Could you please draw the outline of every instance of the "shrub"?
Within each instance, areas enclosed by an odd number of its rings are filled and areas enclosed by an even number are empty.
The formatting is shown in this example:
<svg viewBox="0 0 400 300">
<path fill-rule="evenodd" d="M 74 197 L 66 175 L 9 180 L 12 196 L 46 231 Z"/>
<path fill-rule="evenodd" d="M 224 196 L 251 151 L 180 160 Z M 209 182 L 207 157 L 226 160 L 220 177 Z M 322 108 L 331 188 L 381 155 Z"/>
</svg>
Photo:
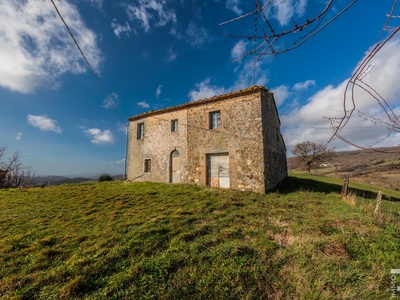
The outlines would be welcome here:
<svg viewBox="0 0 400 300">
<path fill-rule="evenodd" d="M 113 179 L 111 175 L 109 174 L 101 174 L 99 177 L 98 181 L 100 182 L 109 181 L 113 181 Z"/>
</svg>

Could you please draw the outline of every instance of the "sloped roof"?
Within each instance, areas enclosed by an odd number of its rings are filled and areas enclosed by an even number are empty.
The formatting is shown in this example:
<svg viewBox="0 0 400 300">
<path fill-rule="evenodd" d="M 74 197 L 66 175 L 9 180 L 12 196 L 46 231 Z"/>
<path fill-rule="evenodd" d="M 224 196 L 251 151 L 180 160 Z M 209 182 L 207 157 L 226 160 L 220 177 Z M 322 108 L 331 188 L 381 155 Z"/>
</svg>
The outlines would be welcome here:
<svg viewBox="0 0 400 300">
<path fill-rule="evenodd" d="M 135 121 L 147 117 L 164 113 L 171 112 L 195 106 L 202 105 L 219 101 L 227 100 L 236 97 L 247 95 L 256 92 L 262 92 L 260 91 L 270 92 L 267 88 L 263 86 L 254 86 L 241 90 L 216 96 L 210 98 L 202 99 L 194 101 L 187 102 L 183 104 L 162 109 L 149 111 L 130 117 L 128 121 Z"/>
</svg>

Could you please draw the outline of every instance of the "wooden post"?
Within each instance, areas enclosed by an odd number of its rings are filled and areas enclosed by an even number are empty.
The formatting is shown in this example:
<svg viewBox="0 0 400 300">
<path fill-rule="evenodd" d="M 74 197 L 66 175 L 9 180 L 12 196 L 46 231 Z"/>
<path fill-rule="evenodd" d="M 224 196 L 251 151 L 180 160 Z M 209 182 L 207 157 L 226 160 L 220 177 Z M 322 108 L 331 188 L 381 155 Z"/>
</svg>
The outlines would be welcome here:
<svg viewBox="0 0 400 300">
<path fill-rule="evenodd" d="M 374 212 L 374 214 L 378 214 L 382 211 L 380 209 L 381 207 L 382 197 L 382 193 L 379 189 L 376 200 L 376 204 Z"/>
<path fill-rule="evenodd" d="M 347 196 L 348 192 L 349 177 L 347 174 L 346 177 L 345 176 L 343 185 L 342 189 L 341 196 L 343 198 Z"/>
</svg>

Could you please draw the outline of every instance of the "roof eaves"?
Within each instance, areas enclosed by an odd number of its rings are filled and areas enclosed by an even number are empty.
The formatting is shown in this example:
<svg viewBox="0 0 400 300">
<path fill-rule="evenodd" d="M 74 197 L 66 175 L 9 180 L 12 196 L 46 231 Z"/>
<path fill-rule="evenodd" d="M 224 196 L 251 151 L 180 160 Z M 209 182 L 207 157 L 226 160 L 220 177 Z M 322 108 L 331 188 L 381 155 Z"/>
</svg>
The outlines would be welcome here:
<svg viewBox="0 0 400 300">
<path fill-rule="evenodd" d="M 210 98 L 200 99 L 195 101 L 187 102 L 183 104 L 162 109 L 149 111 L 130 117 L 128 121 L 134 121 L 142 119 L 148 117 L 164 113 L 166 113 L 201 105 L 215 102 L 230 99 L 234 97 L 237 97 L 250 94 L 251 93 L 260 92 L 262 91 L 269 92 L 267 88 L 263 86 L 253 86 L 248 88 L 241 90 L 216 96 Z"/>
</svg>

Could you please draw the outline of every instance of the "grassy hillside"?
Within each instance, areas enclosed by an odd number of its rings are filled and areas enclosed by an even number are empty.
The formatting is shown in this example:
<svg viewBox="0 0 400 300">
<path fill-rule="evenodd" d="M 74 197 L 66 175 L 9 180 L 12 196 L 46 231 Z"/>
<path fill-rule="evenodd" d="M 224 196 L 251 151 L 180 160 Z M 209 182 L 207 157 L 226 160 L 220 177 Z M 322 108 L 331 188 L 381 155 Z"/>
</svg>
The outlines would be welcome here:
<svg viewBox="0 0 400 300">
<path fill-rule="evenodd" d="M 246 192 L 200 188 L 196 186 L 147 183 L 125 184 L 121 182 L 89 183 L 45 188 L 0 190 L 0 299 L 290 299 L 389 299 L 391 295 L 390 268 L 400 268 L 400 202 L 385 202 L 383 214 L 373 215 L 373 200 L 361 198 L 342 201 L 336 192 L 331 192 L 334 184 L 293 177 L 287 179 L 275 192 L 265 195 Z"/>
<path fill-rule="evenodd" d="M 390 148 L 381 148 L 375 149 L 381 152 L 370 150 L 343 151 L 335 152 L 331 160 L 324 162 L 325 166 L 312 171 L 313 174 L 327 176 L 337 178 L 343 178 L 348 175 L 352 181 L 368 184 L 384 188 L 400 191 L 400 147 L 392 147 Z M 289 169 L 294 170 L 298 168 L 299 164 L 295 157 L 288 158 L 288 165 Z"/>
<path fill-rule="evenodd" d="M 306 186 L 308 190 L 321 191 L 327 191 L 341 193 L 342 188 L 344 180 L 339 178 L 329 176 L 313 175 L 308 174 L 301 172 L 292 171 L 290 174 L 292 178 L 297 178 L 302 186 Z M 378 191 L 382 191 L 384 199 L 392 201 L 400 201 L 400 191 L 398 191 L 382 187 L 382 186 L 377 187 L 366 183 L 354 180 L 354 178 L 349 178 L 349 192 L 360 196 L 367 199 L 376 199 Z M 289 191 L 294 191 L 292 187 Z M 291 185 L 293 187 L 294 180 Z"/>
</svg>

